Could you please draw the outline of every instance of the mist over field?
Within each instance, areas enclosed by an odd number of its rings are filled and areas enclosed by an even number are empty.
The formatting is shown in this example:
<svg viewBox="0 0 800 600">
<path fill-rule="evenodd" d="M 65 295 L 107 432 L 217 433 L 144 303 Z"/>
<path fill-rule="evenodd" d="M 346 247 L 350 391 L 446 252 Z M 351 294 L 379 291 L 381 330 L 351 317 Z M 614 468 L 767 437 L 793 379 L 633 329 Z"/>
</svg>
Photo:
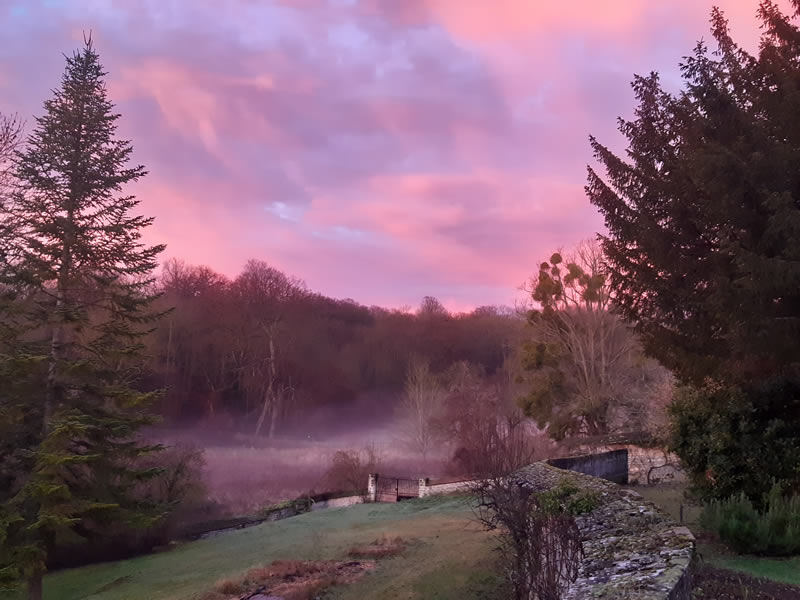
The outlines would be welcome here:
<svg viewBox="0 0 800 600">
<path fill-rule="evenodd" d="M 350 431 L 344 422 L 327 431 L 323 424 L 311 429 L 276 436 L 272 439 L 254 439 L 249 434 L 211 431 L 201 427 L 190 429 L 154 432 L 154 437 L 166 444 L 178 443 L 191 444 L 203 450 L 204 463 L 203 476 L 210 500 L 222 506 L 225 513 L 236 515 L 252 513 L 263 507 L 308 493 L 328 491 L 332 483 L 326 476 L 337 452 L 355 453 L 361 456 L 368 452 L 374 453 L 380 473 L 403 478 L 438 477 L 446 471 L 450 459 L 449 448 L 444 446 L 424 460 L 402 441 L 402 433 L 396 423 L 375 421 L 361 424 L 352 420 Z M 366 486 L 366 477 L 361 485 Z"/>
</svg>

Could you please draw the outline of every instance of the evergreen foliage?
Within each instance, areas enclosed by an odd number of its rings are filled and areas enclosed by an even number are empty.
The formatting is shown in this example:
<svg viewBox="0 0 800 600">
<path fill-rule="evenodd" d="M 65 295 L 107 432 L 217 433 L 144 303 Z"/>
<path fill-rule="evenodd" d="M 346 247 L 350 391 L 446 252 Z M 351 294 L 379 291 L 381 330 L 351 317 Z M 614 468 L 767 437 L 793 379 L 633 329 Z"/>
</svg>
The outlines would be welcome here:
<svg viewBox="0 0 800 600">
<path fill-rule="evenodd" d="M 166 508 L 140 494 L 143 484 L 160 470 L 142 465 L 141 458 L 161 449 L 136 440 L 139 428 L 154 421 L 147 407 L 158 393 L 138 391 L 135 386 L 141 369 L 142 341 L 160 314 L 149 307 L 154 298 L 151 275 L 163 246 L 146 246 L 141 240 L 141 232 L 153 219 L 132 214 L 139 202 L 122 189 L 146 174 L 142 166 L 128 166 L 132 151 L 131 142 L 115 139 L 118 116 L 106 94 L 103 68 L 89 38 L 83 49 L 69 57 L 60 87 L 53 93 L 15 162 L 16 188 L 2 207 L 2 282 L 7 301 L 2 304 L 4 322 L 19 323 L 2 338 L 0 425 L 23 443 L 13 442 L 18 458 L 0 463 L 0 475 L 10 483 L 0 498 L 0 566 L 6 579 L 27 578 L 30 598 L 41 598 L 41 581 L 49 550 L 75 536 L 100 540 L 106 523 L 126 523 L 146 527 L 161 519 Z"/>
<path fill-rule="evenodd" d="M 711 20 L 716 49 L 712 54 L 702 41 L 681 66 L 685 89 L 675 96 L 663 90 L 658 74 L 635 78 L 633 88 L 639 103 L 634 120 L 620 120 L 620 130 L 628 141 L 627 158 L 616 155 L 594 138 L 590 139 L 596 157 L 606 172 L 604 177 L 590 167 L 587 194 L 604 216 L 608 232 L 602 239 L 615 298 L 625 318 L 636 324 L 650 353 L 685 381 L 699 383 L 708 378 L 731 381 L 784 373 L 800 361 L 800 176 L 800 32 L 793 19 L 781 13 L 773 2 L 766 0 L 759 5 L 763 31 L 759 55 L 749 55 L 732 40 L 724 15 L 715 8 Z M 797 14 L 800 10 L 800 0 L 791 0 Z"/>
<path fill-rule="evenodd" d="M 688 388 L 681 389 L 672 407 L 672 443 L 691 479 L 695 491 L 704 499 L 725 499 L 741 492 L 758 504 L 775 479 L 800 492 L 800 429 L 796 426 L 800 421 L 800 382 L 783 378 L 776 379 L 735 387 L 709 383 L 700 389 Z"/>
<path fill-rule="evenodd" d="M 795 489 L 800 481 L 796 466 L 800 457 L 798 368 L 800 364 L 800 128 L 800 27 L 800 0 L 792 0 L 793 15 L 783 14 L 772 0 L 762 0 L 758 13 L 763 32 L 757 56 L 744 51 L 731 37 L 725 15 L 716 8 L 711 15 L 711 28 L 716 47 L 713 52 L 701 41 L 681 66 L 684 89 L 676 95 L 664 90 L 656 73 L 634 79 L 633 88 L 639 103 L 633 120 L 618 121 L 628 145 L 626 157 L 617 156 L 593 137 L 590 142 L 606 176 L 590 168 L 586 193 L 605 217 L 608 234 L 602 237 L 614 299 L 622 315 L 636 326 L 649 353 L 674 372 L 686 387 L 673 406 L 673 447 L 689 471 L 696 490 L 705 498 L 723 499 L 742 492 L 757 506 L 773 478 Z"/>
<path fill-rule="evenodd" d="M 784 556 L 795 555 L 800 549 L 800 496 L 794 495 L 790 496 L 784 495 L 780 485 L 774 484 L 763 501 L 764 508 L 760 511 L 743 492 L 724 500 L 714 500 L 706 506 L 701 516 L 701 525 L 706 529 L 718 535 L 720 539 L 738 552 L 775 556 Z"/>
</svg>

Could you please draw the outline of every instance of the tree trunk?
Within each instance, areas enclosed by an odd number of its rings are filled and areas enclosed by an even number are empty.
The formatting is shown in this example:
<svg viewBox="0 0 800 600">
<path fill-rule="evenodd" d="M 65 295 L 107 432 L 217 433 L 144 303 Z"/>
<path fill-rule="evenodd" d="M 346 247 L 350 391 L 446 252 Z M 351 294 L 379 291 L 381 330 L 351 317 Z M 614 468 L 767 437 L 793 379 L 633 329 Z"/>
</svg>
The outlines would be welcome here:
<svg viewBox="0 0 800 600">
<path fill-rule="evenodd" d="M 63 340 L 63 324 L 57 323 L 54 328 L 51 339 L 51 344 L 48 368 L 47 385 L 43 410 L 42 434 L 46 437 L 50 430 L 52 416 L 55 409 L 61 401 L 61 391 L 58 373 L 58 366 L 61 360 Z M 59 314 L 64 305 L 62 293 L 59 290 L 56 305 L 56 314 Z"/>
<path fill-rule="evenodd" d="M 32 575 L 28 577 L 27 584 L 27 600 L 42 600 L 42 591 L 43 573 L 37 569 Z"/>
<path fill-rule="evenodd" d="M 273 439 L 276 428 L 277 421 L 280 413 L 283 396 L 284 391 L 280 391 L 274 395 L 272 404 L 272 408 L 270 418 L 270 425 L 268 434 L 268 438 Z"/>
<path fill-rule="evenodd" d="M 63 353 L 65 316 L 63 312 L 67 303 L 67 282 L 71 274 L 72 266 L 72 228 L 74 224 L 74 209 L 71 205 L 67 211 L 67 225 L 68 229 L 65 235 L 64 243 L 61 253 L 61 263 L 59 269 L 56 290 L 56 298 L 55 315 L 57 320 L 52 332 L 50 354 L 48 367 L 47 386 L 43 410 L 43 435 L 47 436 L 50 431 L 52 417 L 53 413 L 62 401 L 62 392 L 60 378 L 58 372 Z"/>
<path fill-rule="evenodd" d="M 266 414 L 271 403 L 271 399 L 273 394 L 273 389 L 272 380 L 270 379 L 269 383 L 268 388 L 264 396 L 264 402 L 262 408 L 256 427 L 254 434 L 254 438 L 257 438 L 259 436 Z"/>
<path fill-rule="evenodd" d="M 257 438 L 259 434 L 268 410 L 271 407 L 274 418 L 275 404 L 274 397 L 276 393 L 274 386 L 276 378 L 275 347 L 272 332 L 268 332 L 269 337 L 270 359 L 269 377 L 268 390 L 264 397 L 264 403 L 262 409 L 256 428 L 254 436 Z"/>
</svg>

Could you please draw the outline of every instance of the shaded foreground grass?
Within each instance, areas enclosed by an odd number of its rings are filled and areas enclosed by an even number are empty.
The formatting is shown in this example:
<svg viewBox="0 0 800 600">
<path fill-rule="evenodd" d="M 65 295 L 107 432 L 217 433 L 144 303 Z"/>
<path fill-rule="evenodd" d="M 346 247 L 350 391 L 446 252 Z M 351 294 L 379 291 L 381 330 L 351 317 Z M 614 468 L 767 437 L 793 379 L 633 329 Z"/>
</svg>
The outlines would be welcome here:
<svg viewBox="0 0 800 600">
<path fill-rule="evenodd" d="M 720 544 L 713 541 L 703 533 L 699 525 L 701 507 L 696 504 L 688 503 L 684 497 L 685 485 L 674 484 L 664 484 L 648 487 L 636 487 L 632 488 L 643 496 L 645 500 L 652 502 L 663 509 L 676 521 L 680 521 L 680 507 L 683 503 L 683 521 L 692 531 L 698 539 L 697 545 L 698 553 L 704 562 L 714 567 L 728 569 L 778 582 L 800 586 L 800 557 L 782 558 L 772 558 L 744 555 L 737 555 L 727 550 Z"/>
<path fill-rule="evenodd" d="M 237 576 L 251 567 L 262 566 L 275 560 L 307 560 L 344 559 L 353 546 L 367 544 L 382 536 L 401 537 L 408 543 L 402 554 L 380 560 L 376 569 L 354 584 L 332 589 L 331 598 L 442 599 L 472 598 L 490 600 L 503 597 L 492 550 L 493 538 L 472 521 L 472 511 L 465 497 L 434 497 L 392 504 L 368 504 L 316 512 L 228 533 L 209 539 L 183 544 L 170 551 L 117 562 L 66 570 L 46 575 L 43 596 L 49 600 L 137 600 L 142 599 L 193 600 L 212 587 L 220 579 Z"/>
</svg>

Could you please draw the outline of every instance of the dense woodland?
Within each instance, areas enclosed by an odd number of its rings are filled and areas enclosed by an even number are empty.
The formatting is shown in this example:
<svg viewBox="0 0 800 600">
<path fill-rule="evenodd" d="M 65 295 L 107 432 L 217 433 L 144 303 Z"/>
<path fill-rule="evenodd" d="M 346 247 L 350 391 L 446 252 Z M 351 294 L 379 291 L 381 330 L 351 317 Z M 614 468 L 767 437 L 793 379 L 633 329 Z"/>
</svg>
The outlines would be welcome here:
<svg viewBox="0 0 800 600">
<path fill-rule="evenodd" d="M 165 264 L 158 286 L 160 306 L 170 310 L 148 339 L 150 376 L 147 384 L 167 388 L 159 409 L 169 422 L 185 424 L 210 419 L 216 427 L 257 430 L 267 436 L 300 426 L 315 409 L 334 408 L 358 402 L 367 413 L 383 411 L 391 415 L 402 392 L 411 356 L 425 360 L 433 371 L 443 372 L 456 362 L 466 361 L 491 378 L 515 354 L 525 331 L 525 319 L 512 310 L 485 306 L 466 314 L 450 315 L 435 298 L 425 297 L 416 311 L 405 311 L 363 306 L 352 300 L 335 300 L 309 290 L 300 280 L 283 273 L 260 260 L 250 260 L 239 275 L 231 280 L 205 267 L 191 266 L 173 259 Z"/>
</svg>

